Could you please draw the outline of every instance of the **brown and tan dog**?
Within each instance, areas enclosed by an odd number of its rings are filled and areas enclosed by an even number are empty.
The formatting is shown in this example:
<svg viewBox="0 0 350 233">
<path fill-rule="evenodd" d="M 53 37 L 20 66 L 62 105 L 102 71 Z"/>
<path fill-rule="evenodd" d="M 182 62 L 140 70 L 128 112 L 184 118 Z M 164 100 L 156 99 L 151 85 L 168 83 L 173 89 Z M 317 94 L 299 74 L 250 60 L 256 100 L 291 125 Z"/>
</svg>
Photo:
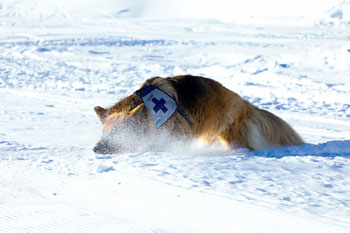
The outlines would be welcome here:
<svg viewBox="0 0 350 233">
<path fill-rule="evenodd" d="M 93 150 L 97 153 L 107 153 L 130 152 L 138 150 L 138 146 L 145 142 L 145 139 L 153 138 L 157 141 L 162 140 L 165 145 L 168 139 L 169 135 L 189 141 L 198 137 L 207 143 L 220 142 L 230 147 L 245 147 L 255 151 L 277 146 L 300 145 L 304 143 L 300 136 L 282 119 L 271 113 L 254 106 L 217 82 L 207 78 L 187 75 L 168 78 L 155 77 L 148 80 L 143 84 L 142 88 L 133 94 L 123 99 L 110 108 L 95 107 L 95 111 L 103 124 L 103 136 Z M 157 116 L 158 112 L 163 114 L 174 109 L 170 116 Z"/>
</svg>

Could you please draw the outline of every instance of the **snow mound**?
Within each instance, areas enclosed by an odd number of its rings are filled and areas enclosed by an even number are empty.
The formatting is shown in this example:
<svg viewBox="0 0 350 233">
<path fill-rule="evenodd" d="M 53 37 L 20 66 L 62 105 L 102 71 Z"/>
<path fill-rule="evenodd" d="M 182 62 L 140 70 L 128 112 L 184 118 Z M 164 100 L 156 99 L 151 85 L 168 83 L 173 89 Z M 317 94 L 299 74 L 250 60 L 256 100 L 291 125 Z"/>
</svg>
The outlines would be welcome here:
<svg viewBox="0 0 350 233">
<path fill-rule="evenodd" d="M 321 20 L 321 24 L 325 24 L 338 25 L 346 25 L 350 24 L 350 1 L 348 0 L 343 0 L 337 5 L 332 7 L 326 14 L 326 18 Z"/>
<path fill-rule="evenodd" d="M 346 157 L 350 157 L 350 140 L 346 140 L 342 141 L 331 141 L 323 143 L 317 145 L 311 144 L 306 144 L 301 146 L 297 146 L 285 147 L 269 149 L 257 152 L 250 153 L 251 155 L 260 156 L 272 157 L 277 158 L 281 158 L 287 156 L 311 156 L 334 157 L 339 156 Z"/>
</svg>

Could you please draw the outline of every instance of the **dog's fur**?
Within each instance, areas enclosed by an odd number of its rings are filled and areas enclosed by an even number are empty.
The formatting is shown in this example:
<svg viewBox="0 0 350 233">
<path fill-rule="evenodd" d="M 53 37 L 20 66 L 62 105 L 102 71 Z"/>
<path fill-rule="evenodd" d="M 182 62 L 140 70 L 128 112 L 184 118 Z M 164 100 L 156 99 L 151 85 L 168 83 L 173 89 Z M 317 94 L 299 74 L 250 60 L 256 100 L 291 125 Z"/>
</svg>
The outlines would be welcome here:
<svg viewBox="0 0 350 233">
<path fill-rule="evenodd" d="M 264 149 L 269 147 L 295 145 L 300 145 L 304 143 L 300 136 L 283 120 L 270 112 L 257 108 L 236 94 L 215 81 L 207 78 L 187 75 L 168 78 L 155 77 L 146 81 L 143 86 L 148 85 L 152 85 L 160 89 L 174 99 L 178 105 L 183 109 L 190 120 L 191 124 L 177 111 L 164 125 L 157 129 L 153 126 L 153 120 L 141 99 L 135 93 L 123 99 L 110 108 L 104 109 L 99 106 L 95 107 L 95 111 L 102 122 L 104 127 L 104 136 L 93 150 L 98 153 L 108 153 L 123 152 L 120 146 L 112 146 L 113 140 L 107 139 L 106 135 L 118 135 L 118 131 L 127 128 L 139 135 L 147 137 L 160 131 L 166 130 L 176 137 L 184 137 L 188 139 L 199 138 L 208 143 L 219 141 L 230 147 L 245 147 L 255 151 Z M 135 137 L 135 144 L 141 138 Z"/>
</svg>

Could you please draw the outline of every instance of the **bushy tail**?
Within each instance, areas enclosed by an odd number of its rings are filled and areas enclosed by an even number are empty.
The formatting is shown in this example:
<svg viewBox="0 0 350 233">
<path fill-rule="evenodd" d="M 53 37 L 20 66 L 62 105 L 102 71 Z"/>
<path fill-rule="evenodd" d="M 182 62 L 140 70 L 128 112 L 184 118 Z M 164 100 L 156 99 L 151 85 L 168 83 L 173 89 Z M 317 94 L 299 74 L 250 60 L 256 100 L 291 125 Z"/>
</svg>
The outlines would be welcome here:
<svg viewBox="0 0 350 233">
<path fill-rule="evenodd" d="M 269 146 L 283 146 L 296 145 L 300 145 L 305 144 L 303 140 L 291 126 L 286 122 L 277 116 L 267 111 L 256 108 L 256 114 L 253 113 L 252 122 L 256 124 L 261 134 L 265 139 Z"/>
</svg>

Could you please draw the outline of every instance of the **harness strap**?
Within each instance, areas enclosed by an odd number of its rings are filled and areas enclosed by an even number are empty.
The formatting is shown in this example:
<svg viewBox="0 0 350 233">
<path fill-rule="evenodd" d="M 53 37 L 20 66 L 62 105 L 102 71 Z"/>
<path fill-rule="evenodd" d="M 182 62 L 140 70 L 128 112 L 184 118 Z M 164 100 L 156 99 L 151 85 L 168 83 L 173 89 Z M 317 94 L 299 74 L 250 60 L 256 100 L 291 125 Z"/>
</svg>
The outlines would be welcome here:
<svg viewBox="0 0 350 233">
<path fill-rule="evenodd" d="M 185 112 L 182 107 L 178 106 L 177 105 L 177 110 L 180 114 L 187 122 L 189 125 L 191 129 L 192 127 L 193 126 L 191 121 L 188 116 Z"/>
</svg>

